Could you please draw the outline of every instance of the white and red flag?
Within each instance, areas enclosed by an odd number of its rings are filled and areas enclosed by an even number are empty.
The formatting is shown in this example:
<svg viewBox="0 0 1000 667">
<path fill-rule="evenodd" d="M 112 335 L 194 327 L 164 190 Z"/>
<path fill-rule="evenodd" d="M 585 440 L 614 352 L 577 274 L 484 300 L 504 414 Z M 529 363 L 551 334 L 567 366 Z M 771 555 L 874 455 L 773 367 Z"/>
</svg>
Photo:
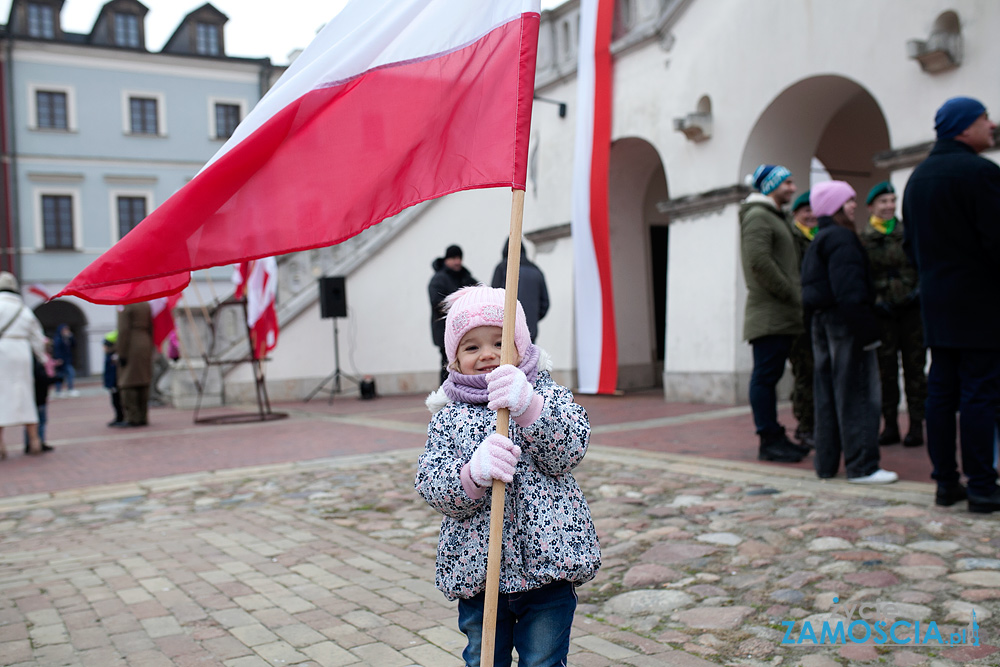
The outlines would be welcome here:
<svg viewBox="0 0 1000 667">
<path fill-rule="evenodd" d="M 181 293 L 170 295 L 171 296 L 157 298 L 150 301 L 153 324 L 153 343 L 155 348 L 159 349 L 163 342 L 175 328 L 175 323 L 173 315 L 173 310 L 181 297 Z"/>
<path fill-rule="evenodd" d="M 577 121 L 574 153 L 571 221 L 574 256 L 575 301 L 578 392 L 606 394 L 615 392 L 617 383 L 617 342 L 613 300 L 608 197 L 611 136 L 611 73 L 612 62 L 610 48 L 615 0 L 581 0 L 577 79 Z"/>
<path fill-rule="evenodd" d="M 236 285 L 235 298 L 246 298 L 247 308 L 247 322 L 250 333 L 250 342 L 253 359 L 260 359 L 276 347 L 279 330 L 275 301 L 277 290 L 278 265 L 275 258 L 270 257 L 242 263 L 234 267 L 233 281 Z"/>
<path fill-rule="evenodd" d="M 52 297 L 50 293 L 46 290 L 44 286 L 38 283 L 35 283 L 28 286 L 28 292 L 37 296 L 45 301 L 49 301 Z"/>
<path fill-rule="evenodd" d="M 352 0 L 317 36 L 237 128 L 233 136 L 189 183 L 158 207 L 131 232 L 78 275 L 60 294 L 78 296 L 94 303 L 128 303 L 176 293 L 189 283 L 189 271 L 336 244 L 416 203 L 466 189 L 496 187 L 524 189 L 540 8 L 539 0 Z"/>
</svg>

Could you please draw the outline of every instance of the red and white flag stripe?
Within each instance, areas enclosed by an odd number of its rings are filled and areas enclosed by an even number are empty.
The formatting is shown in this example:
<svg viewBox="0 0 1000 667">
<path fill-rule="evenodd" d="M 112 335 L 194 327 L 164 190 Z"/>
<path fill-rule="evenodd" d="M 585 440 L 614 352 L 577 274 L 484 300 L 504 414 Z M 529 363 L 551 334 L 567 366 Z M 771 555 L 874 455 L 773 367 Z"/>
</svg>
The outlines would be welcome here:
<svg viewBox="0 0 1000 667">
<path fill-rule="evenodd" d="M 617 344 L 613 301 L 608 199 L 608 179 L 611 141 L 611 60 L 610 45 L 615 0 L 581 0 L 577 80 L 577 118 L 572 187 L 572 233 L 574 253 L 576 336 L 578 391 L 584 393 L 614 393 L 617 383 Z"/>
<path fill-rule="evenodd" d="M 235 295 L 239 298 L 245 295 L 247 304 L 247 322 L 250 333 L 250 341 L 253 357 L 258 360 L 275 348 L 278 340 L 279 327 L 275 303 L 278 279 L 278 266 L 275 258 L 271 257 L 243 263 L 234 267 L 233 281 L 237 286 Z"/>
<path fill-rule="evenodd" d="M 352 0 L 320 33 L 251 112 L 215 157 L 183 188 L 156 209 L 131 232 L 77 276 L 64 291 L 96 303 L 121 303 L 144 300 L 177 292 L 188 283 L 191 270 L 336 244 L 416 203 L 464 189 L 505 186 L 524 190 L 539 18 L 539 0 Z"/>
<path fill-rule="evenodd" d="M 180 293 L 166 297 L 161 297 L 150 301 L 151 310 L 153 322 L 153 342 L 154 346 L 157 350 L 175 328 L 175 323 L 173 315 L 173 309 L 179 301 L 181 297 Z"/>
</svg>

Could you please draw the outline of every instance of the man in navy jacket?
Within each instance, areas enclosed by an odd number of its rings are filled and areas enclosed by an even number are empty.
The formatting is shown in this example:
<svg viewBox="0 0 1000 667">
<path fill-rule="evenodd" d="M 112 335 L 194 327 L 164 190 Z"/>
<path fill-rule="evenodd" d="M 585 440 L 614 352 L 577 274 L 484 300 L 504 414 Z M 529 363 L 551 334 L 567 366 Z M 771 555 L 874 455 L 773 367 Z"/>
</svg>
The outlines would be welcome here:
<svg viewBox="0 0 1000 667">
<path fill-rule="evenodd" d="M 944 103 L 935 116 L 937 140 L 928 158 L 913 171 L 905 190 L 903 202 L 906 244 L 918 267 L 925 339 L 932 356 L 926 408 L 927 444 L 937 485 L 936 504 L 948 506 L 967 498 L 970 512 L 1000 511 L 1000 489 L 994 459 L 997 404 L 1000 400 L 1000 268 L 1000 165 L 977 155 L 993 147 L 996 124 L 989 120 L 982 102 L 960 96 Z M 961 464 L 968 481 L 967 491 L 961 484 L 956 459 L 956 413 L 960 413 Z"/>
</svg>

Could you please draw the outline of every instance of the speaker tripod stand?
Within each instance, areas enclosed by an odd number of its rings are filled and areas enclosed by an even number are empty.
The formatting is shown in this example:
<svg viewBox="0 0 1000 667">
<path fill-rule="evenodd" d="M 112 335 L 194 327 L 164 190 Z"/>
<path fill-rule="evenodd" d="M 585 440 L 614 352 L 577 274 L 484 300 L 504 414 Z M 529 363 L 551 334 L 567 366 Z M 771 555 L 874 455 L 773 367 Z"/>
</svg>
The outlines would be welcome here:
<svg viewBox="0 0 1000 667">
<path fill-rule="evenodd" d="M 359 380 L 351 375 L 342 372 L 340 368 L 338 337 L 338 318 L 334 317 L 333 322 L 334 357 L 335 361 L 335 368 L 333 372 L 321 381 L 321 383 L 311 391 L 309 395 L 305 398 L 305 402 L 311 400 L 315 395 L 321 391 L 326 391 L 329 395 L 328 404 L 332 404 L 334 395 L 341 392 L 341 379 L 349 380 L 357 386 L 361 386 Z M 332 382 L 333 384 L 329 389 L 325 389 L 326 385 Z"/>
</svg>

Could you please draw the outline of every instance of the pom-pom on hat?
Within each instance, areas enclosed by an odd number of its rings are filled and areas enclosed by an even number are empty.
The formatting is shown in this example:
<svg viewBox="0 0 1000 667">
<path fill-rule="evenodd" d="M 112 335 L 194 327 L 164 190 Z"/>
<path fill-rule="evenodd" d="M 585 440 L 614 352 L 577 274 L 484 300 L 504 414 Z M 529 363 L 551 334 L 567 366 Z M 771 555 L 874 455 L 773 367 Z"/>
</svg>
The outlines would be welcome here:
<svg viewBox="0 0 1000 667">
<path fill-rule="evenodd" d="M 826 181 L 812 187 L 810 193 L 810 204 L 814 214 L 818 217 L 823 216 L 831 216 L 838 211 L 849 200 L 856 197 L 856 193 L 850 185 L 843 181 Z"/>
<path fill-rule="evenodd" d="M 866 197 L 866 204 L 870 206 L 877 197 L 886 194 L 894 194 L 895 190 L 892 184 L 888 181 L 884 181 L 871 188 Z"/>
<path fill-rule="evenodd" d="M 937 111 L 935 117 L 935 127 L 937 138 L 942 139 L 953 138 L 961 133 L 967 128 L 980 116 L 987 110 L 981 102 L 973 98 L 965 97 L 955 97 L 946 101 Z"/>
<path fill-rule="evenodd" d="M 0 291 L 6 291 L 19 293 L 19 285 L 17 279 L 12 273 L 5 271 L 0 271 Z"/>
<path fill-rule="evenodd" d="M 792 174 L 786 167 L 779 165 L 760 165 L 754 172 L 752 177 L 754 187 L 764 195 L 768 195 L 772 192 L 786 179 Z"/>
<path fill-rule="evenodd" d="M 793 203 L 791 208 L 792 212 L 796 211 L 800 208 L 804 206 L 810 205 L 810 192 L 811 191 L 807 190 L 796 198 Z"/>
<path fill-rule="evenodd" d="M 463 336 L 472 329 L 482 326 L 503 326 L 505 292 L 504 288 L 494 288 L 480 284 L 458 290 L 445 298 L 447 312 L 444 338 L 447 357 L 449 364 L 455 361 L 459 344 Z M 522 305 L 517 301 L 514 335 L 515 346 L 519 355 L 523 357 L 526 353 L 531 341 Z"/>
</svg>

